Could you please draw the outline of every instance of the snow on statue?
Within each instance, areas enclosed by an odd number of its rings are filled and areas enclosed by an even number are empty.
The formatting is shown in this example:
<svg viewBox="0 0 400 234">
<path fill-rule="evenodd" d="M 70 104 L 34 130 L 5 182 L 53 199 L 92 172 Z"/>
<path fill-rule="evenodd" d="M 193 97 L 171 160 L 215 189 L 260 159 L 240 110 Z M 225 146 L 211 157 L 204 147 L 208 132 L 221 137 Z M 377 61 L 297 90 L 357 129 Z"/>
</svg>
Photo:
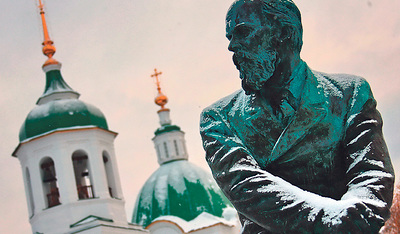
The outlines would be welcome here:
<svg viewBox="0 0 400 234">
<path fill-rule="evenodd" d="M 363 78 L 351 75 L 327 74 L 311 70 L 300 58 L 302 43 L 302 29 L 300 12 L 291 0 L 240 0 L 233 3 L 226 17 L 226 35 L 230 42 L 229 50 L 233 52 L 233 61 L 240 73 L 242 89 L 215 103 L 203 111 L 200 124 L 200 129 L 208 163 L 217 182 L 239 213 L 244 233 L 377 233 L 389 216 L 389 210 L 392 201 L 394 173 L 382 133 L 382 121 L 368 83 Z"/>
</svg>

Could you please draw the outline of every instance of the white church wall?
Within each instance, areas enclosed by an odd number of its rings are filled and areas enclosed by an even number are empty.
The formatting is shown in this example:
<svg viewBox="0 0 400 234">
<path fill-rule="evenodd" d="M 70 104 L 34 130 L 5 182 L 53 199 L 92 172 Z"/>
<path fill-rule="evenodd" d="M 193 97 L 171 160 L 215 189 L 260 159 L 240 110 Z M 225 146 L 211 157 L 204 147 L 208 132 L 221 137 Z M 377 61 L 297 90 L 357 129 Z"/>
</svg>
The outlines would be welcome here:
<svg viewBox="0 0 400 234">
<path fill-rule="evenodd" d="M 151 224 L 146 227 L 150 232 L 152 234 L 184 234 L 188 233 L 193 234 L 240 234 L 240 225 L 238 221 L 236 216 L 229 220 L 215 216 L 205 212 L 204 212 L 194 219 L 190 221 L 186 221 L 178 217 L 174 216 L 161 216 L 155 219 Z"/>
<path fill-rule="evenodd" d="M 22 143 L 16 151 L 16 154 L 21 163 L 21 168 L 23 173 L 28 207 L 33 232 L 50 233 L 66 233 L 69 229 L 69 225 L 89 215 L 95 215 L 105 218 L 112 219 L 115 225 L 127 225 L 126 213 L 125 213 L 123 196 L 119 180 L 118 170 L 116 166 L 113 141 L 117 134 L 97 128 L 91 128 L 89 129 L 73 129 L 51 133 Z M 73 164 L 72 156 L 74 152 L 80 155 L 87 155 L 87 160 L 90 178 L 95 197 L 91 199 L 79 199 Z M 44 161 L 54 162 L 55 173 L 57 180 L 52 184 L 57 184 L 59 196 L 60 205 L 48 207 L 47 196 L 49 192 L 42 181 L 43 173 L 40 164 Z M 111 162 L 115 191 L 119 199 L 111 198 L 109 191 L 106 170 L 103 160 L 103 152 L 107 152 Z M 29 170 L 30 178 L 30 182 L 32 189 L 32 196 L 30 196 L 29 184 L 26 170 Z"/>
<path fill-rule="evenodd" d="M 162 220 L 158 221 L 156 221 L 150 224 L 147 228 L 150 232 L 152 234 L 183 234 L 184 232 L 181 227 L 177 224 L 176 223 Z"/>
<path fill-rule="evenodd" d="M 177 131 L 174 131 L 163 133 L 153 138 L 153 140 L 157 154 L 159 165 L 169 161 L 173 160 L 184 159 L 188 159 L 188 156 L 185 145 L 184 132 L 175 130 Z"/>
</svg>

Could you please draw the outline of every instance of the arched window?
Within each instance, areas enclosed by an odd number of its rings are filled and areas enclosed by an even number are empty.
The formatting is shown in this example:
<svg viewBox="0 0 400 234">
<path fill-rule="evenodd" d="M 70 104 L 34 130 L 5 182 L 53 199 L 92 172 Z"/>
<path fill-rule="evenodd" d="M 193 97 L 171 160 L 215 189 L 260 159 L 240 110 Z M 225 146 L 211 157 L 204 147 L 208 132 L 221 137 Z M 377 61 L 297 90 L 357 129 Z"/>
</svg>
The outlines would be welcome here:
<svg viewBox="0 0 400 234">
<path fill-rule="evenodd" d="M 77 189 L 78 197 L 80 200 L 83 199 L 87 199 L 94 198 L 94 189 L 92 185 L 92 181 L 90 171 L 89 164 L 89 160 L 87 155 L 84 151 L 80 150 L 76 151 L 72 154 L 72 159 L 74 170 L 75 178 Z"/>
<path fill-rule="evenodd" d="M 103 151 L 103 155 L 102 153 L 104 165 L 107 179 L 108 188 L 110 196 L 110 197 L 115 198 L 119 197 L 118 196 L 116 189 L 115 180 L 113 171 L 112 166 L 112 162 L 111 162 L 109 154 L 105 151 Z"/>
<path fill-rule="evenodd" d="M 32 217 L 34 214 L 35 206 L 34 204 L 33 193 L 31 181 L 30 173 L 28 168 L 26 168 L 25 172 L 26 176 L 27 190 L 29 202 L 29 206 L 31 215 Z"/>
<path fill-rule="evenodd" d="M 170 158 L 169 157 L 168 147 L 166 142 L 163 142 L 163 144 L 165 152 L 166 158 Z"/>
<path fill-rule="evenodd" d="M 48 208 L 61 204 L 56 175 L 56 171 L 54 165 L 54 161 L 49 157 L 45 157 L 40 165 L 41 170 L 42 182 L 44 193 L 46 197 L 47 202 L 47 206 Z"/>
<path fill-rule="evenodd" d="M 175 151 L 177 156 L 179 156 L 179 152 L 178 145 L 176 140 L 172 141 L 174 142 Z"/>
</svg>

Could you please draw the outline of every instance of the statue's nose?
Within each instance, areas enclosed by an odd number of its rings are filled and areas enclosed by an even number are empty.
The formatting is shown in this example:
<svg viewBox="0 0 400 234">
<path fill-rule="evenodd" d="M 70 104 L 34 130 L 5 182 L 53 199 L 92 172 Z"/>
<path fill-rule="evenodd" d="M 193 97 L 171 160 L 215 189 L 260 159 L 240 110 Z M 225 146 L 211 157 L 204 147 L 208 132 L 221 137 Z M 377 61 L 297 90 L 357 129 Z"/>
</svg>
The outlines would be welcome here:
<svg viewBox="0 0 400 234">
<path fill-rule="evenodd" d="M 229 45 L 228 46 L 228 50 L 234 52 L 236 52 L 238 48 L 239 45 L 238 44 L 236 40 L 232 38 L 230 41 Z"/>
</svg>

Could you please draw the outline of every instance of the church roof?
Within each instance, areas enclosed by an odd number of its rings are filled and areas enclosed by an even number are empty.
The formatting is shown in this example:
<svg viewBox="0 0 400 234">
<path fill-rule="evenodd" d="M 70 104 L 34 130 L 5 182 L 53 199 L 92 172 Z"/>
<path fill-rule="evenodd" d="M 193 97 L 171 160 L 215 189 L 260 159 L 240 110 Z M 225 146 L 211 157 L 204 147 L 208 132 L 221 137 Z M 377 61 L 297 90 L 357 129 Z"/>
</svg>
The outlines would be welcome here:
<svg viewBox="0 0 400 234">
<path fill-rule="evenodd" d="M 73 127 L 86 126 L 96 126 L 108 130 L 107 122 L 102 112 L 96 107 L 79 100 L 79 94 L 68 86 L 61 76 L 60 69 L 61 65 L 55 65 L 48 71 L 46 71 L 46 84 L 44 94 L 38 99 L 38 104 L 27 116 L 20 130 L 19 137 L 20 142 L 30 138 L 38 136 L 51 131 Z"/>
<path fill-rule="evenodd" d="M 44 102 L 43 100 L 53 95 L 61 94 L 63 93 L 76 94 L 73 96 L 79 97 L 79 93 L 78 93 L 71 88 L 64 80 L 61 74 L 60 67 L 61 69 L 61 64 L 57 65 L 53 65 L 52 68 L 45 68 L 46 74 L 46 84 L 45 89 L 42 95 L 37 102 L 37 104 Z M 51 69 L 52 70 L 47 70 L 47 69 Z"/>
<path fill-rule="evenodd" d="M 76 99 L 66 99 L 62 100 L 56 100 L 36 107 L 29 113 L 20 130 L 19 137 L 20 142 L 25 140 L 54 130 L 80 126 L 96 126 L 108 130 L 108 126 L 104 116 L 100 110 L 92 105 L 88 104 Z"/>
<path fill-rule="evenodd" d="M 156 136 L 161 134 L 163 133 L 175 131 L 179 131 L 181 130 L 179 126 L 175 125 L 168 124 L 164 125 L 158 128 L 154 133 Z"/>
<path fill-rule="evenodd" d="M 143 186 L 137 199 L 132 218 L 132 223 L 136 223 L 143 226 L 147 226 L 155 219 L 162 216 L 175 216 L 187 221 L 191 221 L 204 212 L 211 214 L 218 217 L 223 217 L 223 211 L 227 208 L 232 208 L 232 206 L 216 184 L 211 175 L 202 169 L 186 160 L 179 160 L 162 164 L 151 176 Z"/>
</svg>

